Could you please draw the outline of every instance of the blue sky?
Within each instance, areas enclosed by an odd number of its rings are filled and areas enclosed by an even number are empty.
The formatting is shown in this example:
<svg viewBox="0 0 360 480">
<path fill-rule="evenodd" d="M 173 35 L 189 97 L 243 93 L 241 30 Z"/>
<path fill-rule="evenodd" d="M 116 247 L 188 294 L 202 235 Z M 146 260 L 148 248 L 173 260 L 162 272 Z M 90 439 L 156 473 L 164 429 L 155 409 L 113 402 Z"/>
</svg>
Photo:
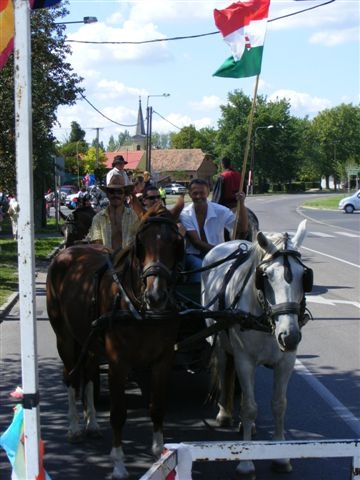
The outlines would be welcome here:
<svg viewBox="0 0 360 480">
<path fill-rule="evenodd" d="M 230 50 L 219 34 L 202 37 L 138 45 L 103 45 L 71 43 L 73 54 L 69 59 L 75 71 L 83 78 L 84 95 L 102 113 L 116 122 L 126 125 L 136 124 L 139 96 L 141 100 L 145 117 L 147 101 L 165 120 L 153 113 L 153 132 L 167 133 L 191 124 L 197 128 L 216 127 L 220 114 L 219 105 L 226 104 L 228 93 L 238 89 L 252 97 L 256 77 L 245 79 L 229 79 L 211 76 L 230 54 Z M 334 107 L 344 102 L 359 105 L 359 79 L 360 74 L 359 35 L 360 0 L 337 0 L 332 3 L 295 16 L 268 22 L 258 94 L 265 95 L 268 99 L 285 98 L 291 102 L 291 114 L 300 117 L 312 117 L 324 109 Z M 111 0 L 70 0 L 69 15 L 63 21 L 79 21 L 85 16 L 96 16 L 99 22 L 92 24 L 71 24 L 66 26 L 67 39 L 91 41 L 137 41 L 198 35 L 217 31 L 213 18 L 213 10 L 225 8 L 232 1 L 186 0 L 141 0 L 130 2 Z M 59 108 L 58 116 L 61 126 L 53 130 L 59 141 L 65 141 L 69 134 L 71 121 L 77 121 L 86 132 L 86 141 L 91 142 L 96 135 L 94 128 L 100 128 L 100 138 L 106 147 L 110 135 L 116 136 L 126 129 L 135 134 L 134 127 L 121 127 L 101 116 L 85 101 L 80 99 L 74 107 Z M 323 3 L 327 0 L 317 1 L 271 0 L 269 20 Z M 169 93 L 170 97 L 158 97 L 161 93 Z"/>
</svg>

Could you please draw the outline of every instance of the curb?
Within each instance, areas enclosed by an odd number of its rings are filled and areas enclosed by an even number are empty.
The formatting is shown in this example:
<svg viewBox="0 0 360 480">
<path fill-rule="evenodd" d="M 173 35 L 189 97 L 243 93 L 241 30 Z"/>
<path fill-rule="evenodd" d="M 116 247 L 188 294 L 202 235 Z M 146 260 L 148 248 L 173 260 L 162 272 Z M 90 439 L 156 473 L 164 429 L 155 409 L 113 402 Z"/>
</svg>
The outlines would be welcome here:
<svg viewBox="0 0 360 480">
<path fill-rule="evenodd" d="M 6 317 L 17 302 L 19 297 L 19 292 L 14 292 L 16 293 L 11 294 L 7 301 L 4 304 L 0 305 L 0 324 L 3 320 L 5 316 Z"/>
</svg>

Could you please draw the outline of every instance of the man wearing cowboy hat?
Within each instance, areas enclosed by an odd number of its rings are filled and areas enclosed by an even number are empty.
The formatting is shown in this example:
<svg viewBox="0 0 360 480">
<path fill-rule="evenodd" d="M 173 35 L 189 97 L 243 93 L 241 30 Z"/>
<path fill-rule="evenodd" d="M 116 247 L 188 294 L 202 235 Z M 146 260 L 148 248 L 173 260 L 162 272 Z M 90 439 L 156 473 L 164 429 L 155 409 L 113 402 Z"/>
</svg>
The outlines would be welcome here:
<svg viewBox="0 0 360 480">
<path fill-rule="evenodd" d="M 122 155 L 116 155 L 113 160 L 112 164 L 113 168 L 107 173 L 106 178 L 106 185 L 108 185 L 113 175 L 122 175 L 124 179 L 125 183 L 125 185 L 127 185 L 131 184 L 131 182 L 128 177 L 126 172 L 124 170 L 125 165 L 128 163 L 124 158 Z"/>
<path fill-rule="evenodd" d="M 93 218 L 89 234 L 90 240 L 94 243 L 101 244 L 113 250 L 126 247 L 134 239 L 139 220 L 144 210 L 136 196 L 133 185 L 126 185 L 123 175 L 116 174 L 111 177 L 109 185 L 100 187 L 106 194 L 109 200 L 109 205 L 104 209 L 97 213 Z M 130 197 L 130 203 L 126 201 L 126 197 Z"/>
</svg>

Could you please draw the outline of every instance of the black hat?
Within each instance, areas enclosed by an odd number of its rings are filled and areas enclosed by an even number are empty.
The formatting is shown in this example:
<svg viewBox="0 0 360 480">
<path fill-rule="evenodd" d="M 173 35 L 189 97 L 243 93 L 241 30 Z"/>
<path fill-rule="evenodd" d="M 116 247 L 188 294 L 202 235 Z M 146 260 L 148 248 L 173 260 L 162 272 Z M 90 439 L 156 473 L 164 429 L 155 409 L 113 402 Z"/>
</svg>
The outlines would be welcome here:
<svg viewBox="0 0 360 480">
<path fill-rule="evenodd" d="M 126 164 L 129 162 L 125 161 L 124 157 L 121 155 L 116 155 L 113 160 L 112 165 L 113 166 L 114 166 L 119 163 L 123 163 Z"/>
</svg>

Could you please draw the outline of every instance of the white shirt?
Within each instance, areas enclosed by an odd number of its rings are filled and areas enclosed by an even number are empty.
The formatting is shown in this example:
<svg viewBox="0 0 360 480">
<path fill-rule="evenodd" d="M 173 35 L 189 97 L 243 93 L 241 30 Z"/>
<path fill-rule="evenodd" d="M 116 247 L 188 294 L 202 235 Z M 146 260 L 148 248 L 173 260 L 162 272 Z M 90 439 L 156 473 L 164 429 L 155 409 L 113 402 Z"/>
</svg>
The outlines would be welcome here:
<svg viewBox="0 0 360 480">
<path fill-rule="evenodd" d="M 131 182 L 127 175 L 127 174 L 124 170 L 120 170 L 115 167 L 107 173 L 106 178 L 106 185 L 109 185 L 110 181 L 111 178 L 115 175 L 121 175 L 123 178 L 126 186 L 127 185 L 131 184 Z"/>
<path fill-rule="evenodd" d="M 208 201 L 207 204 L 208 205 L 207 214 L 204 225 L 204 230 L 208 243 L 212 245 L 217 245 L 224 242 L 224 229 L 227 229 L 231 235 L 235 222 L 235 214 L 227 207 Z M 183 209 L 180 215 L 180 221 L 187 231 L 197 231 L 200 238 L 200 231 L 193 203 L 191 203 Z M 199 254 L 200 252 L 194 245 L 187 241 L 186 249 L 186 253 Z"/>
</svg>

